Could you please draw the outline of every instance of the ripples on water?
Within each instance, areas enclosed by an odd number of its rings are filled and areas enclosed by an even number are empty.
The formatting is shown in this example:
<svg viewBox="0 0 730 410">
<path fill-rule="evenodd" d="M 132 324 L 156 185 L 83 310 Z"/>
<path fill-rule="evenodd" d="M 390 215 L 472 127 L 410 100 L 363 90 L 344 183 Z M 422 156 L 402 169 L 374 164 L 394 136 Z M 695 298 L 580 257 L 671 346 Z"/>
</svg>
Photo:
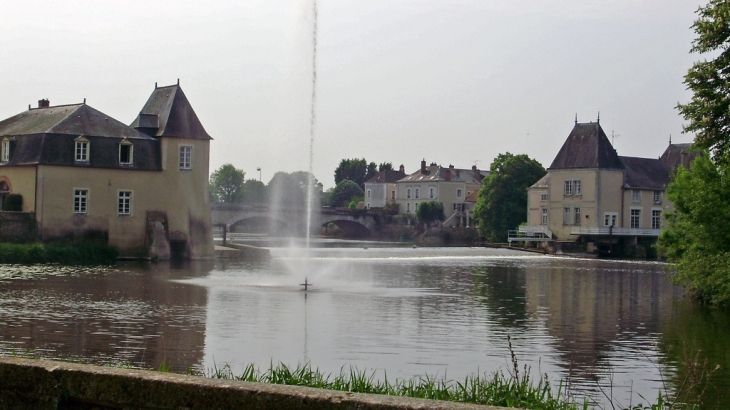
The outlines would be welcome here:
<svg viewBox="0 0 730 410">
<path fill-rule="evenodd" d="M 478 248 L 384 248 L 314 249 L 307 280 L 315 285 L 312 291 L 301 292 L 303 255 L 300 250 L 272 248 L 273 259 L 269 264 L 226 261 L 193 263 L 180 266 L 123 263 L 113 268 L 81 268 L 0 266 L 0 354 L 32 353 L 39 356 L 157 368 L 163 361 L 177 371 L 204 370 L 227 363 L 236 372 L 251 362 L 264 369 L 273 361 L 291 365 L 308 362 L 328 374 L 352 366 L 394 379 L 428 375 L 458 380 L 475 373 L 489 374 L 511 369 L 506 335 L 510 335 L 519 362 L 531 366 L 534 376 L 546 372 L 554 382 L 569 378 L 577 392 L 602 400 L 600 389 L 609 390 L 624 404 L 640 401 L 638 394 L 653 399 L 666 382 L 669 387 L 684 375 L 682 347 L 707 350 L 708 337 L 727 341 L 728 315 L 710 314 L 682 301 L 682 292 L 670 284 L 664 263 L 571 259 Z M 725 363 L 729 354 L 712 347 L 711 359 Z M 730 385 L 726 372 L 718 374 L 721 393 Z"/>
</svg>

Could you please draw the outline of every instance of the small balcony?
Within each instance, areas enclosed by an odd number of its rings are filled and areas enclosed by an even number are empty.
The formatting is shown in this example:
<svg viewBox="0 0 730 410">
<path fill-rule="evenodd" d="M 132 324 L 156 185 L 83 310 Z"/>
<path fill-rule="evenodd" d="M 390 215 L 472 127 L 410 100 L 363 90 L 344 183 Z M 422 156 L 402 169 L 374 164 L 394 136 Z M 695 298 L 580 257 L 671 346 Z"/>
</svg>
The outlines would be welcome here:
<svg viewBox="0 0 730 410">
<path fill-rule="evenodd" d="M 631 236 L 654 237 L 658 237 L 662 230 L 660 229 L 625 228 L 616 227 L 573 227 L 571 230 L 571 235 L 596 236 Z"/>
</svg>

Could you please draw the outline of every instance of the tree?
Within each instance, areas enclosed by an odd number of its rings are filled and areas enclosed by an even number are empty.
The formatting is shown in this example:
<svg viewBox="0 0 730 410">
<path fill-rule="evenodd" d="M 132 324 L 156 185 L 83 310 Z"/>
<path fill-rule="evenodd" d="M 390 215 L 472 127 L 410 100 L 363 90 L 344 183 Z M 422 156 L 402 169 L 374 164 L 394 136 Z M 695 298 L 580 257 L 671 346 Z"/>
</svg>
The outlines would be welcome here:
<svg viewBox="0 0 730 410">
<path fill-rule="evenodd" d="M 367 167 L 366 174 L 364 178 L 364 182 L 367 181 L 373 177 L 379 172 L 378 169 L 378 165 L 374 162 L 370 162 Z M 364 183 L 362 187 L 364 188 Z"/>
<path fill-rule="evenodd" d="M 689 124 L 684 127 L 684 132 L 695 132 L 695 148 L 709 151 L 716 163 L 729 164 L 730 153 L 730 3 L 725 0 L 710 0 L 708 4 L 698 9 L 697 13 L 699 17 L 692 26 L 697 36 L 692 45 L 690 53 L 716 53 L 716 58 L 696 62 L 685 76 L 684 83 L 693 93 L 691 101 L 686 104 L 678 104 L 677 108 Z"/>
<path fill-rule="evenodd" d="M 345 179 L 336 185 L 332 192 L 329 203 L 333 207 L 341 207 L 346 206 L 354 197 L 363 197 L 363 191 L 357 183 L 353 181 Z"/>
<path fill-rule="evenodd" d="M 730 4 L 725 0 L 710 0 L 708 4 L 697 11 L 699 16 L 692 26 L 697 36 L 693 43 L 692 53 L 716 53 L 716 58 L 695 63 L 685 77 L 684 82 L 693 93 L 692 101 L 677 106 L 682 116 L 689 121 L 683 132 L 696 132 L 694 147 L 705 154 L 692 161 L 690 169 L 680 167 L 674 171 L 673 178 L 667 189 L 667 196 L 673 203 L 675 211 L 666 214 L 667 227 L 660 236 L 658 246 L 671 262 L 675 262 L 676 273 L 673 277 L 674 281 L 690 290 L 695 297 L 706 304 L 729 307 L 730 302 L 730 80 Z"/>
<path fill-rule="evenodd" d="M 660 250 L 675 264 L 676 272 L 672 280 L 688 289 L 699 300 L 710 305 L 730 306 L 730 206 L 730 176 L 725 168 L 716 166 L 707 155 L 698 157 L 692 162 L 690 170 L 680 166 L 675 170 L 672 181 L 667 190 L 667 198 L 674 204 L 675 211 L 666 214 L 668 226 L 661 234 L 658 245 Z"/>
<path fill-rule="evenodd" d="M 243 170 L 237 169 L 231 164 L 225 164 L 211 174 L 209 183 L 211 196 L 219 202 L 223 202 L 227 203 L 234 202 L 239 202 L 243 187 L 245 174 Z"/>
<path fill-rule="evenodd" d="M 378 172 L 381 172 L 385 170 L 393 170 L 393 166 L 391 162 L 383 162 L 378 165 Z"/>
<path fill-rule="evenodd" d="M 360 188 L 364 188 L 365 177 L 368 171 L 368 165 L 365 159 L 342 159 L 334 174 L 335 186 L 344 180 L 349 180 L 355 182 Z"/>
<path fill-rule="evenodd" d="M 515 155 L 508 152 L 504 154 L 499 154 L 490 167 L 490 175 L 483 180 L 483 185 L 479 193 L 473 216 L 478 225 L 479 234 L 491 242 L 506 242 L 508 230 L 513 229 L 527 220 L 527 188 L 532 185 L 545 175 L 546 171 L 540 163 L 524 154 Z"/>
<path fill-rule="evenodd" d="M 445 214 L 443 205 L 439 202 L 435 201 L 430 201 L 419 204 L 416 214 L 419 221 L 425 223 L 430 223 L 436 221 L 443 221 L 445 218 Z"/>
<path fill-rule="evenodd" d="M 307 172 L 301 171 L 291 173 L 281 172 L 275 173 L 267 187 L 269 202 L 272 206 L 282 208 L 305 208 L 307 204 L 307 190 L 311 179 L 313 190 L 312 200 L 321 198 L 322 186 L 313 175 Z"/>
<path fill-rule="evenodd" d="M 267 198 L 266 191 L 266 187 L 261 181 L 253 179 L 249 179 L 244 182 L 242 189 L 242 202 L 248 204 L 261 204 L 266 202 Z"/>
</svg>

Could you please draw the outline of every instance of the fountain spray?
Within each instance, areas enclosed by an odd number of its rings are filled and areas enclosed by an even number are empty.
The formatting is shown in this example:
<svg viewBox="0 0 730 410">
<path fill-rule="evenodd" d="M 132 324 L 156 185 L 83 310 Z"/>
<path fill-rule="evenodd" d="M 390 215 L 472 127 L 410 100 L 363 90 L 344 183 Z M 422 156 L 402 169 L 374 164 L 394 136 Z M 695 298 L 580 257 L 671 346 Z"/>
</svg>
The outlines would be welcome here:
<svg viewBox="0 0 730 410">
<path fill-rule="evenodd" d="M 311 237 L 311 227 L 313 200 L 314 181 L 313 172 L 313 163 L 314 143 L 316 116 L 316 110 L 317 60 L 317 29 L 318 19 L 317 0 L 313 0 L 312 5 L 313 18 L 312 45 L 312 87 L 311 102 L 310 125 L 310 141 L 309 164 L 309 173 L 307 191 L 307 211 L 305 257 L 305 277 L 304 290 L 307 290 L 308 286 L 307 278 L 309 271 L 310 241 Z"/>
</svg>

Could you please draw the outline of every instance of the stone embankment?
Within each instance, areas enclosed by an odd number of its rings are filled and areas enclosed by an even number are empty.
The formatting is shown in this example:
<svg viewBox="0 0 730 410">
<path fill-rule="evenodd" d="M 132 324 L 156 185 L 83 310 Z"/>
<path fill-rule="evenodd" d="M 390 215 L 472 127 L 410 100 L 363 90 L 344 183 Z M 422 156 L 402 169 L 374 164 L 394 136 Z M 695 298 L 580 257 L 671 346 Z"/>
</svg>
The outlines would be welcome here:
<svg viewBox="0 0 730 410">
<path fill-rule="evenodd" d="M 0 409 L 66 409 L 70 410 L 91 409 L 105 410 L 112 409 L 267 409 L 275 410 L 304 409 L 338 410 L 342 409 L 373 410 L 496 410 L 501 408 L 494 407 L 398 397 L 341 392 L 294 386 L 287 386 L 214 379 L 160 372 L 117 368 L 20 358 L 0 357 Z"/>
</svg>

